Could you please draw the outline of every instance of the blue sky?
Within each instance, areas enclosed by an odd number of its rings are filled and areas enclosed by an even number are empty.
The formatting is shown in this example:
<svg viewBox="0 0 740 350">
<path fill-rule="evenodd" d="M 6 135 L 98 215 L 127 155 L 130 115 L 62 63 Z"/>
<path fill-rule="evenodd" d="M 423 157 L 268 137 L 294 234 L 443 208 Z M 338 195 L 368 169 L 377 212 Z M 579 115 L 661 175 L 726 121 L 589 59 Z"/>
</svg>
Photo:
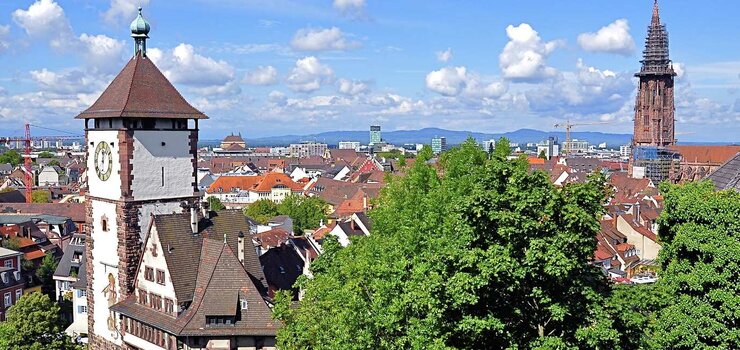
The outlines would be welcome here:
<svg viewBox="0 0 740 350">
<path fill-rule="evenodd" d="M 534 0 L 502 1 L 258 0 L 10 0 L 0 2 L 0 93 L 0 134 L 19 134 L 24 122 L 77 132 L 83 126 L 72 118 L 92 103 L 131 56 L 134 47 L 127 28 L 140 4 L 152 28 L 148 54 L 191 103 L 212 117 L 202 125 L 202 138 L 216 138 L 233 131 L 249 137 L 312 133 L 331 130 L 366 130 L 370 124 L 381 124 L 385 130 L 431 127 L 492 132 L 512 131 L 521 128 L 551 130 L 554 123 L 564 120 L 604 123 L 578 129 L 611 132 L 631 132 L 635 87 L 633 74 L 637 69 L 653 1 Z M 659 12 L 670 33 L 671 55 L 677 73 L 676 109 L 678 140 L 740 142 L 740 47 L 737 42 L 740 1 L 700 1 L 663 1 Z"/>
</svg>

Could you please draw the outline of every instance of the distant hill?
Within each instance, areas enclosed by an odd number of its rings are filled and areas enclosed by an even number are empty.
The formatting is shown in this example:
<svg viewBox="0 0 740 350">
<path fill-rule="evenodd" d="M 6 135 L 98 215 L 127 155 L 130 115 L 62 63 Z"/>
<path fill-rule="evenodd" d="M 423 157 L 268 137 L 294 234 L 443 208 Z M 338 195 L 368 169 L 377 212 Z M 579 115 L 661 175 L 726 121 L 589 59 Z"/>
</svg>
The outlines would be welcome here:
<svg viewBox="0 0 740 350">
<path fill-rule="evenodd" d="M 479 141 L 506 137 L 515 142 L 520 143 L 539 142 L 550 136 L 556 137 L 561 141 L 565 140 L 565 132 L 551 132 L 529 129 L 522 129 L 511 132 L 499 133 L 485 133 L 466 131 L 457 131 L 435 128 L 426 128 L 418 130 L 382 131 L 383 140 L 391 144 L 400 145 L 408 143 L 416 143 L 429 144 L 434 136 L 445 136 L 449 145 L 460 144 L 470 136 Z M 369 141 L 369 131 L 332 131 L 307 135 L 289 135 L 259 138 L 249 138 L 245 140 L 250 147 L 286 145 L 303 141 L 314 141 L 326 143 L 335 147 L 339 141 L 358 141 L 366 145 Z M 575 139 L 586 140 L 593 144 L 606 142 L 611 148 L 630 143 L 632 134 L 615 134 L 596 132 L 572 132 L 571 137 Z M 203 141 L 204 145 L 211 142 Z"/>
</svg>

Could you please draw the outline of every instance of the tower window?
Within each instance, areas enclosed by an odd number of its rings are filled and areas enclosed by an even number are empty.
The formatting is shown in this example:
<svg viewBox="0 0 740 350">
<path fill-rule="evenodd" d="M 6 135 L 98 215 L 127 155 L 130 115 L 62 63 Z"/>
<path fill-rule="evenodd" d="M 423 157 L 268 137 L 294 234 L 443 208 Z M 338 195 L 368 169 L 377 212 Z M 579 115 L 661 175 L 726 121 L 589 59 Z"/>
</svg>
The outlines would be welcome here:
<svg viewBox="0 0 740 350">
<path fill-rule="evenodd" d="M 166 168 L 162 167 L 161 168 L 161 186 L 164 187 L 165 183 L 165 174 L 164 169 Z"/>
<path fill-rule="evenodd" d="M 109 231 L 108 224 L 108 219 L 106 216 L 102 216 L 101 219 L 101 227 L 104 232 L 108 232 Z"/>
</svg>

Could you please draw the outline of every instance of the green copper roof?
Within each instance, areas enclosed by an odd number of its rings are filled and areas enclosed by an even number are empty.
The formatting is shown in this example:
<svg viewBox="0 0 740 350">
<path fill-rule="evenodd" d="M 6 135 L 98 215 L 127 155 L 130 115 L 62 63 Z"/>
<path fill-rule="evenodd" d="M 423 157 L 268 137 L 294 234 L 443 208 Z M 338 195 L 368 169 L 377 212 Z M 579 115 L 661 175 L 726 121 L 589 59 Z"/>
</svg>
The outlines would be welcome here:
<svg viewBox="0 0 740 350">
<path fill-rule="evenodd" d="M 138 9 L 139 12 L 137 18 L 131 23 L 130 28 L 132 35 L 147 35 L 150 30 L 150 26 L 148 22 L 143 18 L 142 13 L 142 9 L 140 6 Z"/>
</svg>

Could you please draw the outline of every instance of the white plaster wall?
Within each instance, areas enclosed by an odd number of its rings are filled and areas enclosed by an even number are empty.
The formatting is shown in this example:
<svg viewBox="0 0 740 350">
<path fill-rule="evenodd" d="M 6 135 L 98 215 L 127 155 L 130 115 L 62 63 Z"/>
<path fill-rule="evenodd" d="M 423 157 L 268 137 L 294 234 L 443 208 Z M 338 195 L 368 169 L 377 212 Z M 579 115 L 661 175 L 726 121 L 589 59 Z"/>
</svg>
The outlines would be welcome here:
<svg viewBox="0 0 740 350">
<path fill-rule="evenodd" d="M 40 186 L 51 185 L 57 185 L 59 182 L 59 176 L 53 168 L 49 167 L 44 167 L 40 174 L 38 176 L 38 182 Z"/>
<path fill-rule="evenodd" d="M 92 200 L 92 230 L 91 234 L 93 241 L 92 257 L 93 269 L 92 296 L 88 292 L 88 298 L 92 297 L 94 308 L 94 333 L 120 345 L 120 335 L 116 332 L 111 332 L 108 328 L 109 309 L 108 300 L 109 294 L 104 294 L 104 290 L 108 285 L 108 275 L 112 274 L 115 281 L 115 292 L 119 301 L 121 297 L 118 282 L 118 245 L 116 215 L 116 204 Z M 108 219 L 108 231 L 103 231 L 101 225 L 101 219 L 104 214 Z M 117 316 L 113 318 L 117 323 Z M 90 193 L 95 196 L 95 191 Z"/>
<path fill-rule="evenodd" d="M 151 214 L 165 214 L 180 213 L 182 210 L 180 206 L 180 201 L 175 201 L 173 202 L 151 203 L 142 205 L 139 211 L 139 222 L 141 230 L 140 235 L 143 243 L 146 240 L 148 227 L 151 221 Z"/>
<path fill-rule="evenodd" d="M 163 302 L 162 309 L 164 311 L 164 298 L 169 298 L 173 300 L 175 305 L 177 305 L 177 300 L 172 283 L 171 276 L 166 263 L 165 256 L 167 248 L 162 246 L 155 226 L 153 226 L 143 254 L 142 260 L 137 273 L 137 280 L 136 293 L 140 289 L 146 290 L 147 292 L 154 293 L 162 297 Z M 156 282 L 156 269 L 165 270 L 165 285 L 161 285 Z M 147 281 L 145 277 L 145 266 L 153 267 L 154 271 L 154 281 Z M 151 246 L 156 245 L 157 256 L 153 256 Z"/>
<path fill-rule="evenodd" d="M 134 134 L 133 168 L 132 195 L 137 200 L 146 200 L 153 199 L 192 196 L 194 192 L 192 183 L 195 182 L 194 170 L 190 150 L 189 139 L 190 131 L 160 131 L 138 130 Z M 162 167 L 165 175 L 164 186 L 162 184 Z"/>
<path fill-rule="evenodd" d="M 90 176 L 87 177 L 90 195 L 97 197 L 115 200 L 121 199 L 121 187 L 119 155 L 118 135 L 118 131 L 114 130 L 90 130 L 88 133 L 88 145 L 87 167 Z M 111 149 L 112 153 L 112 171 L 110 177 L 105 181 L 100 180 L 95 171 L 94 157 L 96 147 L 101 142 L 108 142 Z M 90 142 L 94 143 L 91 146 Z M 113 141 L 113 146 L 110 145 Z"/>
<path fill-rule="evenodd" d="M 167 350 L 143 339 L 137 337 L 127 332 L 125 338 L 126 343 L 134 346 L 139 349 L 156 350 Z"/>
</svg>

